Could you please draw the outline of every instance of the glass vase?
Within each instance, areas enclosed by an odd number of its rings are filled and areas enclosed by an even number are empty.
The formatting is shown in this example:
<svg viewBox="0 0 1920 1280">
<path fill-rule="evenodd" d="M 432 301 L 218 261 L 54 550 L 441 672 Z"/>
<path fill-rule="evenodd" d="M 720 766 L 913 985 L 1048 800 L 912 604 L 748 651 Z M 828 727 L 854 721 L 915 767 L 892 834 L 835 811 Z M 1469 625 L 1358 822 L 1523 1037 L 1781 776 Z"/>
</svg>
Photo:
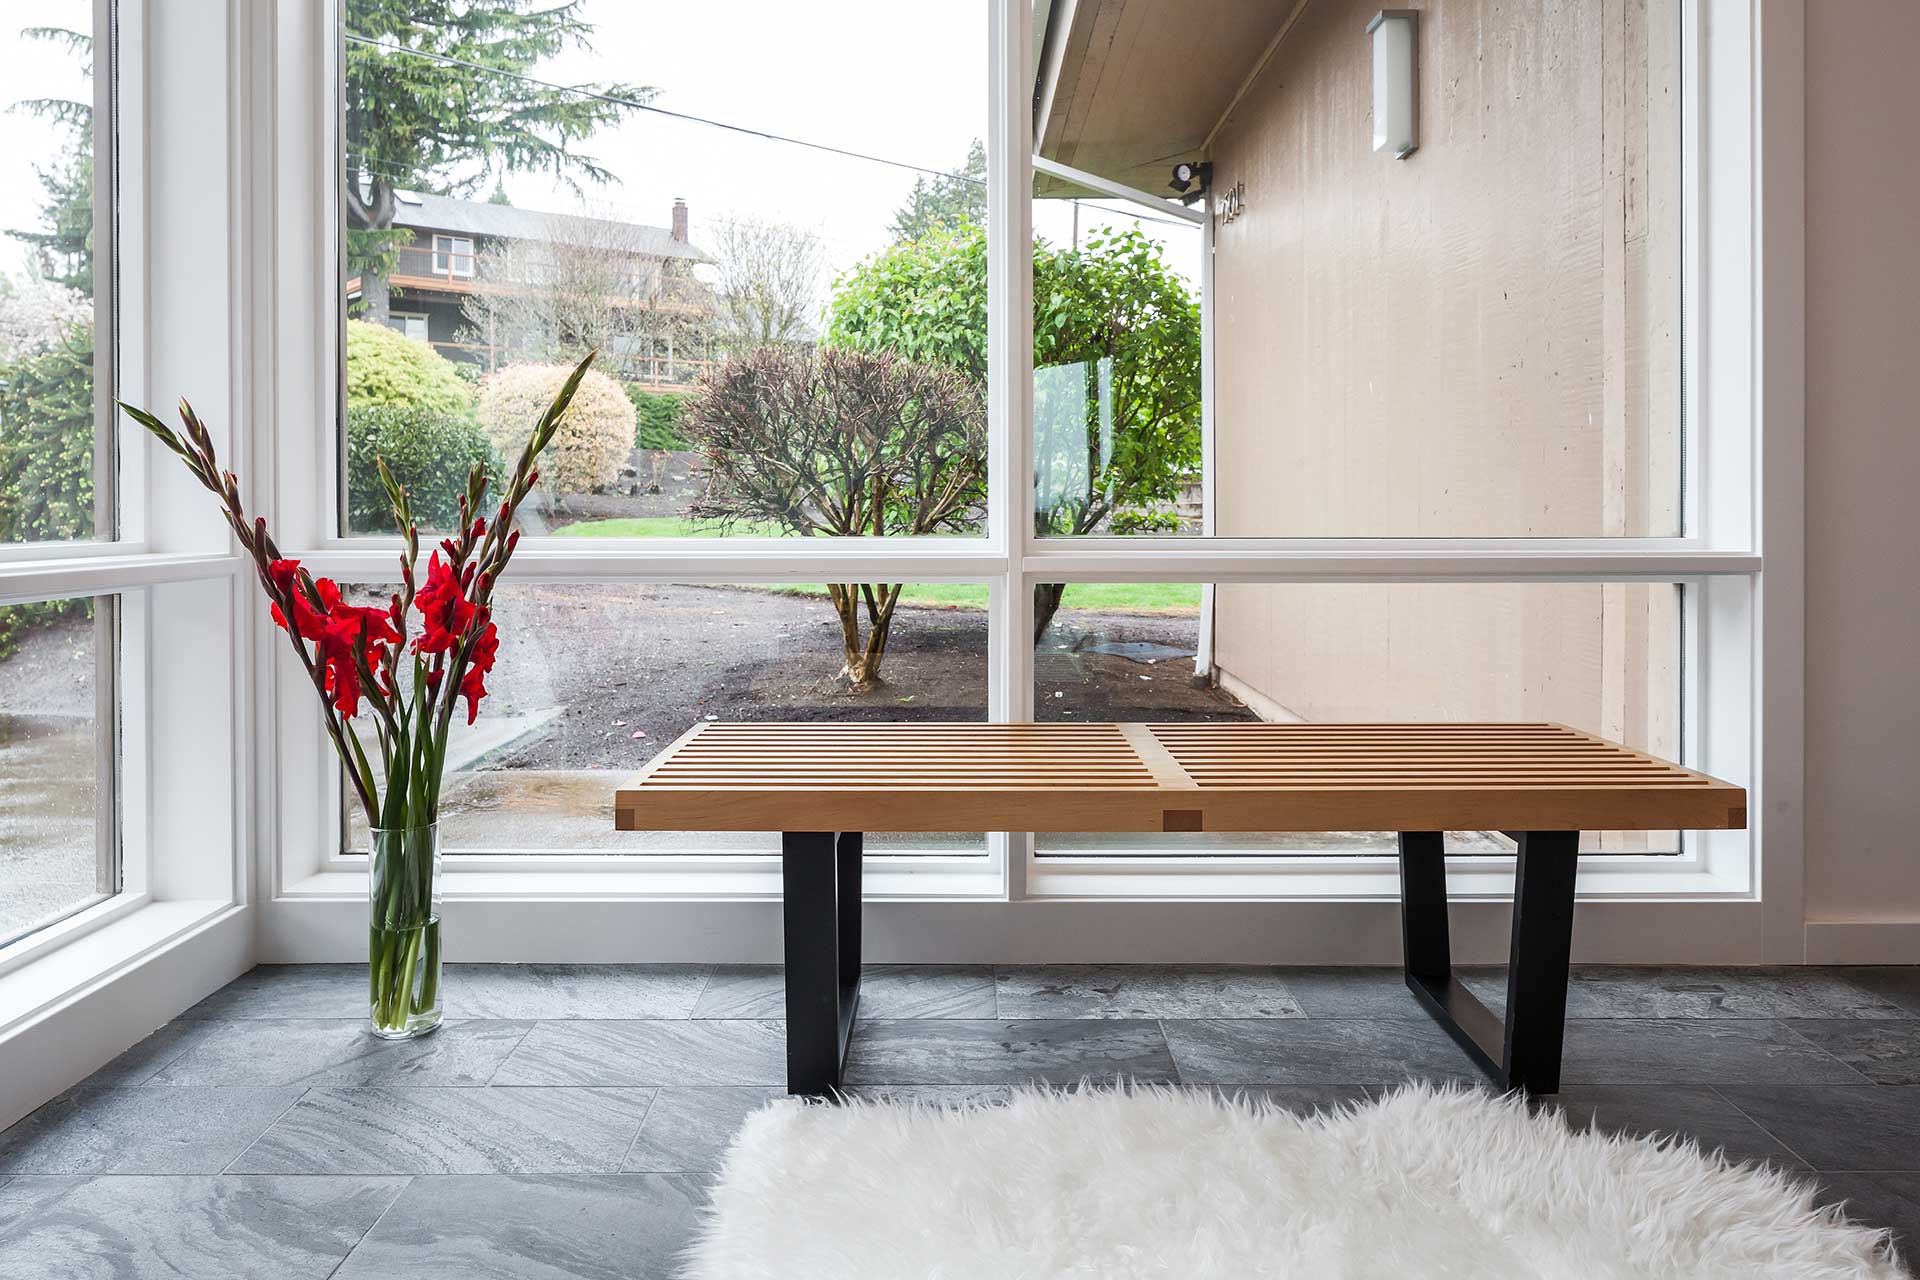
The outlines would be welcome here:
<svg viewBox="0 0 1920 1280">
<path fill-rule="evenodd" d="M 371 830 L 369 858 L 370 921 L 369 938 L 370 1023 L 373 1035 L 388 1039 L 410 1039 L 433 1032 L 441 1023 L 441 946 L 440 933 L 441 869 L 436 824 L 421 826 Z"/>
</svg>

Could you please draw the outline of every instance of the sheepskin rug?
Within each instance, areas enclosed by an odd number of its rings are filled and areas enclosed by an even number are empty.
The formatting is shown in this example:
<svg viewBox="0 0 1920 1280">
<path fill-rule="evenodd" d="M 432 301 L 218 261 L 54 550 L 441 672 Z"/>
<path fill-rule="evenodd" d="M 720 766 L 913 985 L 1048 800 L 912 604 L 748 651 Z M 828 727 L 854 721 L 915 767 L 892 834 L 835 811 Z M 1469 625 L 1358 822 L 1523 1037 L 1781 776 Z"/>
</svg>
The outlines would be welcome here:
<svg viewBox="0 0 1920 1280">
<path fill-rule="evenodd" d="M 733 1143 L 687 1265 L 692 1280 L 1131 1280 L 1136 1277 L 1333 1280 L 1495 1278 L 1824 1280 L 1907 1277 L 1881 1234 L 1814 1205 L 1812 1187 L 1763 1168 L 1738 1167 L 1688 1146 L 1570 1131 L 1560 1117 L 1483 1093 L 1411 1087 L 1369 1104 L 1303 1118 L 1265 1104 L 1162 1089 L 1018 1093 L 1009 1104 L 960 1110 L 857 1101 L 837 1106 L 781 1100 L 749 1117 Z"/>
</svg>

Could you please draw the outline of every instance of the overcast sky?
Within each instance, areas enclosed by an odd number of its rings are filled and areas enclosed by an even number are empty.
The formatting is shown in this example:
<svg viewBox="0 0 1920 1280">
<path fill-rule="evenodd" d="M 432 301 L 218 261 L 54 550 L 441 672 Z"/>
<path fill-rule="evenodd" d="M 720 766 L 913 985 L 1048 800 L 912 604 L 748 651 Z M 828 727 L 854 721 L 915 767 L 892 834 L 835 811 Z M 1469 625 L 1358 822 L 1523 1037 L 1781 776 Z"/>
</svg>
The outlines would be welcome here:
<svg viewBox="0 0 1920 1280">
<path fill-rule="evenodd" d="M 564 83 L 617 82 L 654 86 L 660 107 L 875 156 L 886 164 L 733 133 L 641 112 L 581 146 L 617 178 L 584 194 L 591 212 L 665 226 L 675 196 L 690 204 L 694 239 L 717 217 L 751 217 L 806 226 L 822 236 L 831 270 L 840 272 L 887 243 L 886 227 L 918 176 L 902 164 L 945 170 L 959 166 L 972 140 L 987 136 L 987 6 L 980 0 L 835 0 L 828 4 L 795 4 L 787 0 L 588 0 L 582 11 L 595 28 L 591 51 L 574 51 L 541 68 L 538 75 Z M 0 0 L 0 102 L 47 95 L 84 96 L 88 89 L 75 61 L 16 35 L 21 26 L 90 24 L 90 0 Z M 39 189 L 30 166 L 55 158 L 62 144 L 56 130 L 18 112 L 0 113 L 0 228 L 36 226 Z M 558 212 L 578 211 L 583 200 L 541 174 L 515 174 L 506 181 L 515 205 Z M 1190 227 L 1149 224 L 1148 231 L 1167 241 L 1175 266 L 1194 278 L 1199 236 Z M 1071 239 L 1073 219 L 1068 201 L 1043 201 L 1035 216 L 1037 231 L 1059 242 Z M 10 239 L 0 246 L 0 271 L 24 270 L 22 246 Z M 1120 217 L 1083 204 L 1080 229 Z"/>
<path fill-rule="evenodd" d="M 91 0 L 0 0 L 0 229 L 39 229 L 41 188 L 34 176 L 34 166 L 51 164 L 65 152 L 65 130 L 11 107 L 20 101 L 48 97 L 87 100 L 92 92 L 81 62 L 55 44 L 21 39 L 20 28 L 53 26 L 91 32 Z M 25 270 L 28 257 L 26 246 L 11 236 L 0 238 L 0 271 L 14 276 Z"/>
</svg>

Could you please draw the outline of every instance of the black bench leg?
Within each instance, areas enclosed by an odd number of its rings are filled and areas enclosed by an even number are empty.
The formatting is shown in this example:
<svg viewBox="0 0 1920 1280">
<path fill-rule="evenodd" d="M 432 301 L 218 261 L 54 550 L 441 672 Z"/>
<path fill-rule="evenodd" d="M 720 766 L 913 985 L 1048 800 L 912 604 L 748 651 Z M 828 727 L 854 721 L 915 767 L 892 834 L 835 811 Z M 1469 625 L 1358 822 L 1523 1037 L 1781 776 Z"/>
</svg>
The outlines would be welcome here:
<svg viewBox="0 0 1920 1280">
<path fill-rule="evenodd" d="M 860 972 L 861 833 L 789 832 L 783 834 L 783 898 L 788 1089 L 793 1094 L 822 1095 L 839 1086 L 858 1001 Z"/>
<path fill-rule="evenodd" d="M 1451 975 L 1442 832 L 1406 832 L 1399 835 L 1405 974 L 1409 988 L 1449 1034 L 1500 1087 L 1537 1095 L 1558 1092 L 1563 1040 L 1578 843 L 1578 832 L 1538 831 L 1520 833 L 1505 1018 L 1500 1020 Z"/>
</svg>

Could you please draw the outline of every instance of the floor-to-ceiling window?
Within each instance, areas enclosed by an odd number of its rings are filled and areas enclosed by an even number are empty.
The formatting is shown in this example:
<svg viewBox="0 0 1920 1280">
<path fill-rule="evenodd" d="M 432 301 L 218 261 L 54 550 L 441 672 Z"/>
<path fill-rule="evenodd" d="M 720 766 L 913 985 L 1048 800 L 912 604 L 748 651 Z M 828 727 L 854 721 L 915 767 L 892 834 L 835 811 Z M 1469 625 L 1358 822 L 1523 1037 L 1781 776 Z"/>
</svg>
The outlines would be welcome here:
<svg viewBox="0 0 1920 1280">
<path fill-rule="evenodd" d="M 1414 145 L 1374 146 L 1374 9 L 1337 0 L 1268 8 L 1146 0 L 880 6 L 463 5 L 320 4 L 334 133 L 315 165 L 339 199 L 311 224 L 338 321 L 322 338 L 325 441 L 287 454 L 298 545 L 314 567 L 374 588 L 390 571 L 392 539 L 373 478 L 375 456 L 404 459 L 415 492 L 436 497 L 473 462 L 497 459 L 569 361 L 596 349 L 599 389 L 523 522 L 499 704 L 457 753 L 446 830 L 455 865 L 527 865 L 766 889 L 734 864 L 768 865 L 771 838 L 613 833 L 612 787 L 702 719 L 1555 720 L 1754 783 L 1755 431 L 1734 346 L 1709 347 L 1703 314 L 1746 325 L 1734 285 L 1716 302 L 1704 265 L 1740 228 L 1709 234 L 1700 188 L 1738 141 L 1700 96 L 1715 41 L 1701 0 L 1509 7 L 1445 0 L 1417 16 Z M 872 845 L 898 877 L 887 891 L 1013 896 L 1389 896 L 1393 882 L 1381 833 L 1127 841 L 988 832 Z M 1757 866 L 1746 836 L 1594 832 L 1590 887 L 1628 898 L 1753 893 Z M 361 839 L 323 753 L 294 733 L 281 804 L 323 834 L 288 852 L 288 880 L 350 868 Z M 1498 832 L 1453 833 L 1470 890 L 1498 893 L 1511 845 Z"/>
</svg>

